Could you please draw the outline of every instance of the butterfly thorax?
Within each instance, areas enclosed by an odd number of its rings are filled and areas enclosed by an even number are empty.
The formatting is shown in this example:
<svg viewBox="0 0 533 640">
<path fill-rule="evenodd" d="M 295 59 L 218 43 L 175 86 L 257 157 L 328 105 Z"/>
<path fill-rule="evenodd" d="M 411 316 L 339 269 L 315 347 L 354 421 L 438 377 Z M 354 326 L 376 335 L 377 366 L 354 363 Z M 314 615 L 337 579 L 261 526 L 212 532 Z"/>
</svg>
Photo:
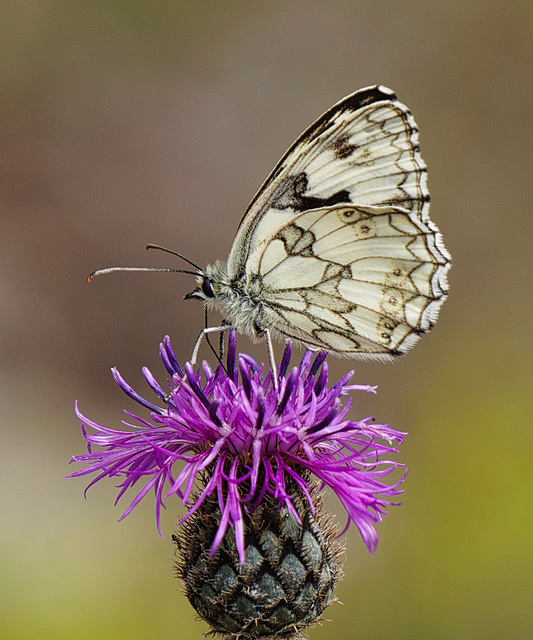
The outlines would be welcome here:
<svg viewBox="0 0 533 640">
<path fill-rule="evenodd" d="M 264 303 L 265 288 L 260 281 L 249 277 L 244 273 L 234 278 L 228 277 L 226 261 L 218 261 L 206 266 L 204 274 L 198 278 L 198 283 L 205 293 L 204 283 L 207 279 L 212 291 L 212 296 L 205 295 L 201 296 L 210 308 L 215 308 L 224 316 L 224 320 L 240 332 L 255 338 L 260 336 L 266 329 L 276 324 L 276 319 L 273 314 Z"/>
</svg>

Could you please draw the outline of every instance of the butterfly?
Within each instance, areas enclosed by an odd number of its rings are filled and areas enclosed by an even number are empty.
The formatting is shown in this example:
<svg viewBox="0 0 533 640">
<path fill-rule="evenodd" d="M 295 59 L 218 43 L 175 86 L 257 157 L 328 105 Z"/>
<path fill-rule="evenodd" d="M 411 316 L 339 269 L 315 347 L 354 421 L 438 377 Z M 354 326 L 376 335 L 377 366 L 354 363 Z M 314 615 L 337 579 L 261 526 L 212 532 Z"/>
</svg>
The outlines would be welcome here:
<svg viewBox="0 0 533 640">
<path fill-rule="evenodd" d="M 271 336 L 297 341 L 307 347 L 349 357 L 358 356 L 388 360 L 406 353 L 434 324 L 448 292 L 447 277 L 451 259 L 436 225 L 428 218 L 430 197 L 427 186 L 427 168 L 419 153 L 419 131 L 411 113 L 390 89 L 377 85 L 357 91 L 338 102 L 314 122 L 288 149 L 252 200 L 239 225 L 229 256 L 197 271 L 197 288 L 185 298 L 198 299 L 221 312 L 226 321 L 222 326 L 205 328 L 196 343 L 191 361 L 195 363 L 202 337 L 207 333 L 232 329 L 256 339 L 266 336 L 272 364 L 273 360 Z"/>
</svg>

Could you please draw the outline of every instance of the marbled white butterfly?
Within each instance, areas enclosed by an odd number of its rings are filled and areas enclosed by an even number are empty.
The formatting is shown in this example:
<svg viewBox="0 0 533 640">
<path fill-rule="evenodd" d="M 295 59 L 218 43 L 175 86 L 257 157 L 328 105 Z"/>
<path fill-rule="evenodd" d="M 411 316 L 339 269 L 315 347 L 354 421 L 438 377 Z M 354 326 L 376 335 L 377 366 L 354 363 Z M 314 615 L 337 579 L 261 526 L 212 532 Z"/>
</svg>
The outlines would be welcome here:
<svg viewBox="0 0 533 640">
<path fill-rule="evenodd" d="M 451 260 L 436 226 L 430 221 L 426 166 L 420 155 L 418 128 L 408 108 L 398 101 L 394 92 L 382 86 L 372 86 L 353 93 L 330 108 L 292 144 L 255 196 L 242 219 L 227 260 L 214 262 L 198 272 L 198 287 L 185 298 L 199 298 L 222 313 L 227 324 L 203 330 L 191 357 L 194 363 L 203 334 L 233 328 L 254 338 L 266 335 L 272 360 L 270 335 L 295 340 L 307 346 L 342 355 L 388 359 L 406 353 L 423 334 L 432 329 L 447 293 L 447 273 Z"/>
</svg>

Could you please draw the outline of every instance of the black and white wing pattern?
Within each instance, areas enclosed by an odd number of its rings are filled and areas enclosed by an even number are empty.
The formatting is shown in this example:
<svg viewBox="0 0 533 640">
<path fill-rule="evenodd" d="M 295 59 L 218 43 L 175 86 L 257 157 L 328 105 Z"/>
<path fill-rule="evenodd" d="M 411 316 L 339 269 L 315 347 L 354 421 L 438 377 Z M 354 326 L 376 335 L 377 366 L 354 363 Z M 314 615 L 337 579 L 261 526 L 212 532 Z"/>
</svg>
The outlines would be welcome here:
<svg viewBox="0 0 533 640">
<path fill-rule="evenodd" d="M 447 273 L 451 262 L 437 227 L 429 220 L 429 197 L 426 166 L 419 153 L 418 128 L 409 110 L 384 86 L 373 86 L 359 91 L 341 100 L 309 127 L 287 151 L 254 198 L 243 217 L 226 263 L 209 264 L 199 279 L 198 297 L 213 302 L 237 330 L 255 336 L 267 331 L 297 340 L 307 345 L 340 354 L 384 357 L 404 354 L 434 324 L 447 292 Z"/>
</svg>

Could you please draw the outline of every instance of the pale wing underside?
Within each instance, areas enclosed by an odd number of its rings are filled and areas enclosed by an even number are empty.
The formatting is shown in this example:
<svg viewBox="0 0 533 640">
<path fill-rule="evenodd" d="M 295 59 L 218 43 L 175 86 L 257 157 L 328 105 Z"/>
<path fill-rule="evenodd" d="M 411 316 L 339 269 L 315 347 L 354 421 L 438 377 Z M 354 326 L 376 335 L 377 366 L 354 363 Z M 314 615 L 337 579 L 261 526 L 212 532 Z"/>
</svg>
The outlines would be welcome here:
<svg viewBox="0 0 533 640">
<path fill-rule="evenodd" d="M 386 356 L 404 354 L 434 323 L 447 291 L 446 274 L 449 267 L 448 255 L 434 226 L 421 221 L 416 214 L 400 207 L 334 206 L 304 212 L 283 227 L 274 235 L 263 239 L 249 259 L 247 267 L 260 278 L 263 302 L 273 313 L 272 328 L 288 337 L 298 339 L 309 345 L 348 355 Z"/>
<path fill-rule="evenodd" d="M 227 275 L 232 280 L 236 280 L 249 271 L 248 259 L 266 237 L 271 237 L 303 211 L 341 204 L 351 204 L 377 206 L 398 206 L 410 211 L 421 221 L 428 222 L 429 195 L 426 183 L 426 167 L 418 152 L 418 129 L 409 110 L 397 100 L 394 92 L 380 86 L 359 90 L 336 104 L 307 129 L 285 154 L 252 201 L 241 222 L 227 262 Z"/>
<path fill-rule="evenodd" d="M 268 329 L 315 347 L 342 354 L 384 357 L 404 354 L 434 324 L 447 291 L 446 275 L 451 261 L 436 227 L 429 219 L 429 197 L 426 166 L 420 155 L 418 129 L 408 108 L 399 102 L 393 92 L 379 85 L 360 90 L 336 104 L 307 129 L 285 154 L 252 201 L 240 225 L 227 262 L 209 269 L 208 276 L 214 287 L 216 302 L 235 328 L 254 336 Z"/>
</svg>

